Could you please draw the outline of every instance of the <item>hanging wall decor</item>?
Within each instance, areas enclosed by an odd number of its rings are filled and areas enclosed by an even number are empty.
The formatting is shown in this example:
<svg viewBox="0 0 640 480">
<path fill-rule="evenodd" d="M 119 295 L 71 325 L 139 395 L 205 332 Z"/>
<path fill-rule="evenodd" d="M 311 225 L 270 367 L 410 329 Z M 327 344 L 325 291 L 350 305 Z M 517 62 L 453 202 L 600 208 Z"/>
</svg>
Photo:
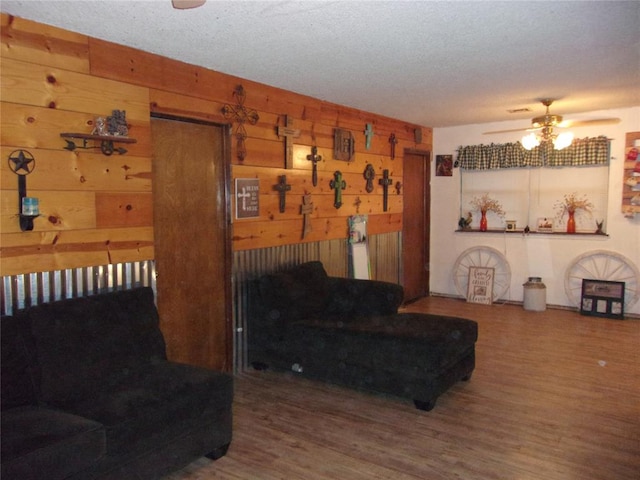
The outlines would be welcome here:
<svg viewBox="0 0 640 480">
<path fill-rule="evenodd" d="M 31 153 L 25 150 L 15 150 L 8 157 L 10 170 L 18 176 L 18 200 L 19 220 L 21 231 L 29 231 L 33 230 L 33 222 L 35 218 L 39 216 L 39 198 L 27 197 L 26 176 L 33 172 L 35 168 L 35 159 Z"/>
<path fill-rule="evenodd" d="M 310 216 L 313 212 L 314 206 L 312 201 L 311 194 L 306 193 L 303 196 L 300 212 L 303 216 L 303 227 L 302 238 L 304 239 L 312 230 L 312 228 Z"/>
<path fill-rule="evenodd" d="M 279 178 L 279 183 L 273 186 L 274 190 L 278 191 L 279 195 L 279 213 L 285 213 L 286 196 L 286 192 L 291 190 L 291 185 L 286 183 L 286 175 L 280 175 Z"/>
<path fill-rule="evenodd" d="M 336 128 L 334 131 L 334 150 L 333 154 L 335 160 L 352 161 L 355 151 L 355 139 L 350 131 Z"/>
<path fill-rule="evenodd" d="M 342 177 L 342 173 L 339 171 L 334 171 L 334 179 L 330 181 L 330 188 L 335 191 L 334 208 L 339 209 L 342 205 L 342 192 L 346 187 L 346 181 Z"/>
<path fill-rule="evenodd" d="M 391 159 L 395 159 L 395 148 L 398 141 L 395 135 L 395 133 L 392 133 L 389 138 L 390 147 L 390 155 Z"/>
<path fill-rule="evenodd" d="M 363 175 L 366 181 L 366 185 L 365 190 L 369 193 L 373 192 L 374 188 L 373 183 L 373 181 L 375 177 L 375 170 L 372 164 L 367 164 L 367 165 L 364 171 Z"/>
<path fill-rule="evenodd" d="M 299 138 L 302 130 L 293 128 L 293 120 L 288 115 L 284 115 L 284 126 L 277 126 L 277 133 L 278 137 L 284 137 L 285 141 L 285 169 L 293 169 L 293 138 Z"/>
<path fill-rule="evenodd" d="M 222 108 L 222 112 L 225 118 L 237 123 L 235 134 L 236 138 L 237 158 L 241 161 L 245 160 L 246 154 L 245 140 L 247 133 L 243 123 L 247 123 L 254 125 L 258 122 L 259 116 L 256 110 L 245 108 L 244 103 L 246 96 L 244 89 L 242 85 L 238 85 L 234 91 L 233 96 L 236 97 L 237 105 L 235 106 L 227 104 Z"/>
<path fill-rule="evenodd" d="M 389 176 L 389 170 L 384 168 L 383 173 L 383 178 L 379 179 L 378 183 L 383 187 L 383 210 L 385 213 L 388 209 L 388 187 L 394 182 Z"/>
<path fill-rule="evenodd" d="M 311 154 L 306 156 L 307 160 L 312 161 L 312 182 L 313 186 L 317 186 L 317 162 L 323 159 L 321 156 L 317 154 L 317 147 L 313 146 L 311 150 Z"/>
<path fill-rule="evenodd" d="M 374 134 L 374 132 L 371 124 L 367 123 L 365 127 L 364 133 L 366 138 L 365 142 L 365 146 L 366 150 L 369 150 L 371 146 L 371 141 Z"/>
</svg>

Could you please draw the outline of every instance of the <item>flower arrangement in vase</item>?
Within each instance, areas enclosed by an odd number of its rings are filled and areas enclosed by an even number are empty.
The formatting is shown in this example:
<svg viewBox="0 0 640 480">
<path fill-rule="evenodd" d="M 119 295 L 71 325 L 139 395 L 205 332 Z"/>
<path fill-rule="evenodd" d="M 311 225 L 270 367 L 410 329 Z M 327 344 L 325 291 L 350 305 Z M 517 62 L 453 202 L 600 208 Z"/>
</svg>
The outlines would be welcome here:
<svg viewBox="0 0 640 480">
<path fill-rule="evenodd" d="M 488 193 L 479 197 L 475 197 L 471 200 L 470 204 L 475 210 L 479 210 L 481 212 L 480 227 L 480 231 L 486 231 L 488 226 L 486 214 L 490 211 L 502 218 L 506 215 L 500 203 L 496 200 L 491 198 Z"/>
<path fill-rule="evenodd" d="M 591 215 L 594 206 L 587 198 L 585 194 L 580 197 L 579 198 L 575 192 L 573 193 L 564 195 L 563 200 L 557 201 L 555 207 L 560 220 L 564 219 L 565 212 L 568 216 L 567 227 L 566 233 L 576 233 L 575 213 L 581 210 Z"/>
</svg>

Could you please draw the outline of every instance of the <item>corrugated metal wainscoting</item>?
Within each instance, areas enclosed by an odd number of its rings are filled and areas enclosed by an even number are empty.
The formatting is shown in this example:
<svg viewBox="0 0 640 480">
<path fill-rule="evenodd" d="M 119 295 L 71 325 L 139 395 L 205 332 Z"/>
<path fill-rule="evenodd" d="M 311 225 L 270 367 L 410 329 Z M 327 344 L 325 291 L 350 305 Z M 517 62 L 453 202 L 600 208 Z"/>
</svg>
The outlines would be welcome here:
<svg viewBox="0 0 640 480">
<path fill-rule="evenodd" d="M 283 270 L 294 265 L 309 261 L 318 260 L 322 262 L 327 273 L 332 276 L 348 277 L 348 244 L 345 239 L 299 244 L 264 249 L 237 251 L 233 254 L 233 308 L 234 330 L 234 369 L 235 373 L 243 371 L 248 367 L 246 343 L 247 339 L 246 335 L 249 291 L 251 282 L 265 274 Z M 369 236 L 369 253 L 372 279 L 401 283 L 401 232 Z"/>
<path fill-rule="evenodd" d="M 128 289 L 139 286 L 151 286 L 156 293 L 155 261 L 151 260 L 137 262 L 131 262 L 34 273 L 6 276 L 2 277 L 1 293 L 1 314 L 11 315 L 15 310 L 39 304 L 63 299 L 86 296 L 111 291 Z"/>
</svg>

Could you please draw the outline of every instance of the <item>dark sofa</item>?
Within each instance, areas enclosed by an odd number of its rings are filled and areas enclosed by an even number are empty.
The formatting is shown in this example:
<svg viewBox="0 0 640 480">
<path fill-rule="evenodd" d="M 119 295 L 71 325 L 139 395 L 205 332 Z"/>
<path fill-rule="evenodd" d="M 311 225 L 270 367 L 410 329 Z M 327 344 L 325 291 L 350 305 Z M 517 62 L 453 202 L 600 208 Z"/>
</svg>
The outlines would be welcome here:
<svg viewBox="0 0 640 480">
<path fill-rule="evenodd" d="M 233 378 L 228 374 L 168 361 L 152 290 L 146 286 L 133 289 L 42 304 L 1 319 L 1 333 L 1 478 L 5 480 L 110 478 L 115 479 L 157 479 L 205 455 L 215 459 L 226 454 L 232 435 Z"/>
<path fill-rule="evenodd" d="M 403 288 L 393 283 L 328 276 L 321 262 L 308 262 L 285 271 L 262 276 L 251 287 L 248 326 L 248 355 L 250 364 L 257 369 L 289 370 L 304 376 L 360 389 L 412 399 L 417 407 L 424 410 L 432 410 L 438 397 L 458 381 L 469 379 L 475 367 L 475 343 L 477 339 L 477 324 L 473 321 L 454 317 L 414 313 L 397 313 L 403 299 Z"/>
</svg>

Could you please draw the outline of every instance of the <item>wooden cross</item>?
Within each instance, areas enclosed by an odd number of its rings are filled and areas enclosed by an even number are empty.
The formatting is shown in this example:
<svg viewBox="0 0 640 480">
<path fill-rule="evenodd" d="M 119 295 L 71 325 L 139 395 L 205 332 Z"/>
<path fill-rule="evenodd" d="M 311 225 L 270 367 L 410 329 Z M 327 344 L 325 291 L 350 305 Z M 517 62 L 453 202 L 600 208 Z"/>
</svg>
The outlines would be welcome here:
<svg viewBox="0 0 640 480">
<path fill-rule="evenodd" d="M 277 136 L 285 138 L 285 169 L 293 169 L 293 138 L 299 138 L 301 133 L 300 129 L 293 129 L 293 120 L 286 115 L 284 117 L 284 126 L 277 126 Z"/>
<path fill-rule="evenodd" d="M 279 213 L 285 213 L 286 192 L 291 190 L 291 185 L 286 184 L 286 175 L 280 175 L 279 178 L 279 183 L 272 187 L 279 192 Z"/>
<path fill-rule="evenodd" d="M 317 162 L 323 158 L 317 154 L 317 146 L 312 146 L 311 154 L 306 156 L 307 160 L 311 161 L 313 165 L 312 168 L 312 182 L 313 186 L 317 186 Z"/>
<path fill-rule="evenodd" d="M 300 213 L 303 215 L 303 227 L 302 238 L 304 239 L 308 233 L 312 231 L 310 216 L 313 212 L 314 206 L 310 194 L 306 193 L 303 197 Z"/>
<path fill-rule="evenodd" d="M 334 179 L 330 181 L 330 188 L 335 190 L 335 195 L 334 206 L 337 210 L 341 207 L 342 203 L 342 197 L 341 193 L 346 187 L 346 181 L 343 180 L 341 171 L 334 171 Z"/>
<path fill-rule="evenodd" d="M 385 213 L 388 209 L 388 187 L 394 182 L 389 176 L 389 170 L 384 168 L 383 173 L 383 178 L 379 180 L 379 184 L 383 186 L 383 210 Z"/>
<path fill-rule="evenodd" d="M 366 186 L 365 188 L 368 193 L 370 193 L 374 191 L 373 181 L 375 177 L 375 170 L 372 164 L 367 164 L 363 175 L 366 180 Z"/>
<path fill-rule="evenodd" d="M 373 136 L 374 133 L 371 124 L 367 123 L 364 132 L 366 139 L 365 146 L 366 150 L 369 150 L 371 146 L 371 140 Z"/>
<path fill-rule="evenodd" d="M 389 141 L 391 145 L 391 155 L 390 155 L 392 159 L 395 159 L 395 147 L 398 142 L 394 133 L 392 133 L 389 138 Z"/>
<path fill-rule="evenodd" d="M 241 161 L 245 160 L 246 154 L 245 140 L 248 134 L 243 126 L 245 122 L 255 125 L 259 121 L 259 116 L 256 110 L 244 108 L 244 103 L 246 95 L 242 85 L 238 85 L 234 91 L 234 96 L 236 97 L 238 106 L 226 105 L 222 108 L 222 112 L 225 118 L 237 122 L 236 133 L 237 158 Z"/>
</svg>

